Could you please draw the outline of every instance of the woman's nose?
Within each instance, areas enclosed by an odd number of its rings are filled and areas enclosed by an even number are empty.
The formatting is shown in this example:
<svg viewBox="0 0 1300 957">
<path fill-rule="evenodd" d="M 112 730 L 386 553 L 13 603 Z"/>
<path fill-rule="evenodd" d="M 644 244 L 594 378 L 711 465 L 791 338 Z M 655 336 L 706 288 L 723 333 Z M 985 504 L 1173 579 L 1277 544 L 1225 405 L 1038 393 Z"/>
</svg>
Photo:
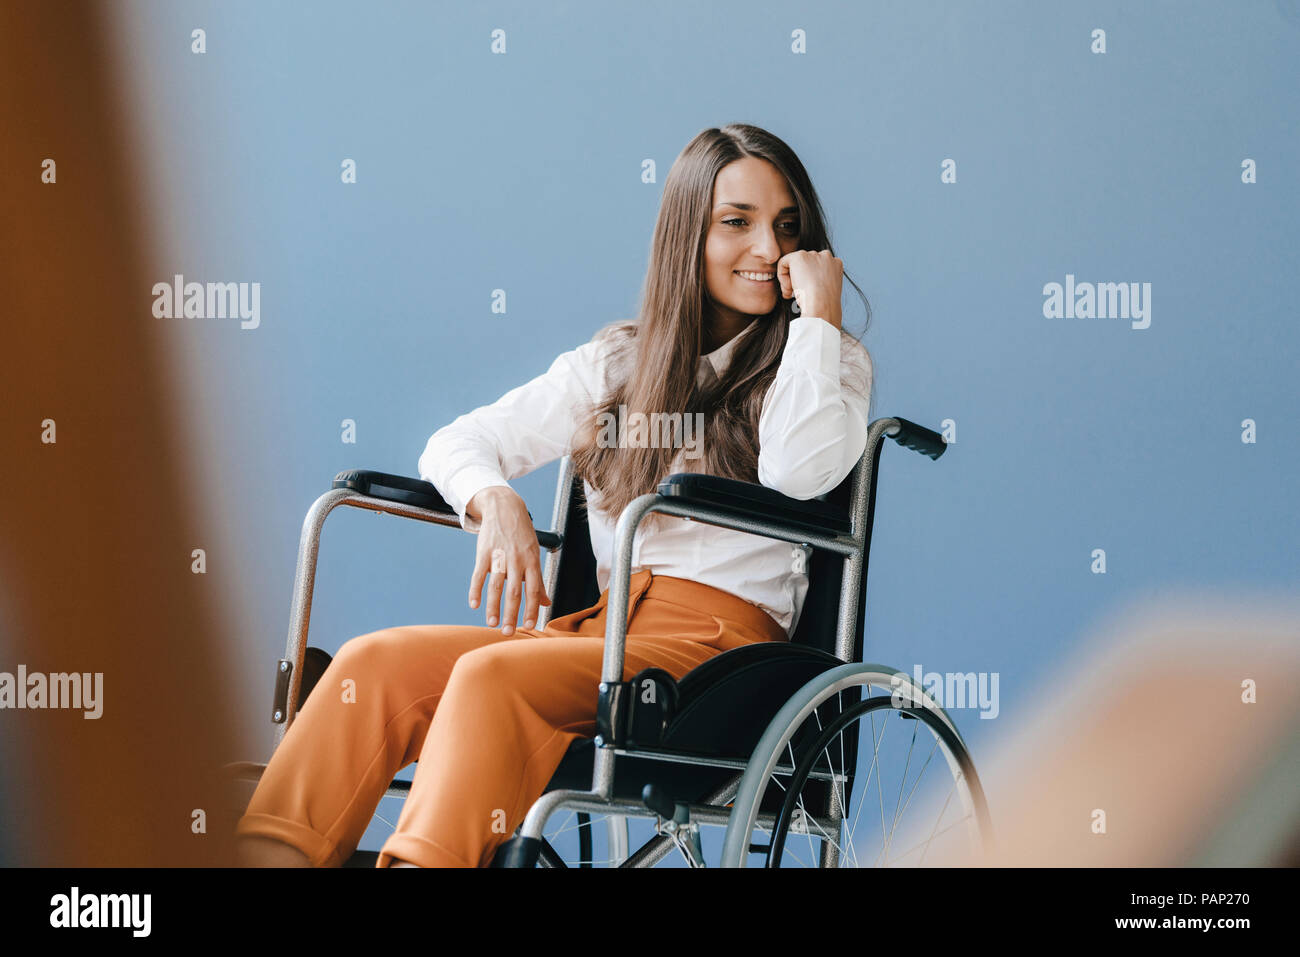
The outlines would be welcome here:
<svg viewBox="0 0 1300 957">
<path fill-rule="evenodd" d="M 780 247 L 774 232 L 768 230 L 757 237 L 752 251 L 755 256 L 761 258 L 765 261 L 774 262 L 780 257 Z"/>
</svg>

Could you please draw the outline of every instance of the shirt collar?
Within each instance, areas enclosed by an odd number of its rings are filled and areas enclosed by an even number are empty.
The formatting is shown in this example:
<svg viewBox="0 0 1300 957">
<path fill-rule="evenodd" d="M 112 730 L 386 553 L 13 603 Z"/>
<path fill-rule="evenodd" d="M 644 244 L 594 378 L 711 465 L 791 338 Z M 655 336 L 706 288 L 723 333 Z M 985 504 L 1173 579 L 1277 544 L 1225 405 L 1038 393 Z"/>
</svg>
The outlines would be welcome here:
<svg viewBox="0 0 1300 957">
<path fill-rule="evenodd" d="M 731 357 L 735 349 L 743 338 L 758 324 L 758 320 L 754 319 L 742 330 L 721 346 L 709 353 L 702 355 L 700 359 L 699 374 L 701 378 L 707 378 L 710 370 L 718 377 L 722 375 L 730 363 Z"/>
</svg>

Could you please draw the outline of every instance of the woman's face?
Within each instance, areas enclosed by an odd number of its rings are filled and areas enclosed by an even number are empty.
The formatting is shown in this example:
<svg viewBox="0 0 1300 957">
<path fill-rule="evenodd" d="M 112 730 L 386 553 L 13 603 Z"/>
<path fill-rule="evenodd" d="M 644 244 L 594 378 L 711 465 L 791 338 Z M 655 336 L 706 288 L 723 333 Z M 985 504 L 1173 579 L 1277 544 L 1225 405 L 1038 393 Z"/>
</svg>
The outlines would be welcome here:
<svg viewBox="0 0 1300 957">
<path fill-rule="evenodd" d="M 705 278 L 707 291 L 713 302 L 713 314 L 706 309 L 706 322 L 739 331 L 755 316 L 770 313 L 777 304 L 780 290 L 774 274 L 779 258 L 798 249 L 800 223 L 795 200 L 782 174 L 768 161 L 755 157 L 744 157 L 721 168 L 715 180 L 710 224 L 705 243 Z M 770 277 L 760 282 L 744 277 L 742 272 Z"/>
</svg>

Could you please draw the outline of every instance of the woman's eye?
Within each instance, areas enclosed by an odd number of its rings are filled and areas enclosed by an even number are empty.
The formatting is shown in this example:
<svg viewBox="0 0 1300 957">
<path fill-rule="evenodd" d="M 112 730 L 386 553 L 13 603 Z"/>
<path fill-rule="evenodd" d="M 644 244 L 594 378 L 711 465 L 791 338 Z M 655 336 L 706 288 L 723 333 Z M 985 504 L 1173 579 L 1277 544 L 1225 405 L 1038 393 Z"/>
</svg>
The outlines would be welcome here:
<svg viewBox="0 0 1300 957">
<path fill-rule="evenodd" d="M 788 227 L 790 235 L 797 235 L 799 231 L 799 223 L 796 221 L 782 223 L 781 226 Z M 745 224 L 745 220 L 741 218 L 733 218 L 722 221 L 724 224 L 729 225 L 734 223 L 741 224 Z"/>
</svg>

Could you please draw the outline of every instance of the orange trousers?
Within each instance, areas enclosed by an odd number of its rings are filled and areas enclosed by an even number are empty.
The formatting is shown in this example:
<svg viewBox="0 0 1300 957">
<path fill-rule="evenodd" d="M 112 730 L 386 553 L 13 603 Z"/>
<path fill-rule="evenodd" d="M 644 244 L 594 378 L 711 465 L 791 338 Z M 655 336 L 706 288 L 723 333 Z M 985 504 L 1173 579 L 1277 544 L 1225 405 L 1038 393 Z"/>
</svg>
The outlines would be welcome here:
<svg viewBox="0 0 1300 957">
<path fill-rule="evenodd" d="M 426 867 L 487 866 L 545 788 L 574 738 L 594 737 L 608 589 L 595 606 L 551 621 L 542 629 L 519 629 L 509 638 L 493 627 L 415 624 L 380 630 L 346 641 L 302 707 L 268 764 L 235 833 L 271 837 L 300 849 L 315 866 L 340 866 L 354 851 L 395 772 L 418 760 L 411 789 L 394 831 L 381 850 L 377 866 L 390 867 L 394 857 Z M 720 589 L 642 570 L 632 575 L 623 680 L 648 667 L 661 667 L 678 679 L 717 653 L 757 641 L 786 641 L 786 632 L 759 607 Z"/>
</svg>

